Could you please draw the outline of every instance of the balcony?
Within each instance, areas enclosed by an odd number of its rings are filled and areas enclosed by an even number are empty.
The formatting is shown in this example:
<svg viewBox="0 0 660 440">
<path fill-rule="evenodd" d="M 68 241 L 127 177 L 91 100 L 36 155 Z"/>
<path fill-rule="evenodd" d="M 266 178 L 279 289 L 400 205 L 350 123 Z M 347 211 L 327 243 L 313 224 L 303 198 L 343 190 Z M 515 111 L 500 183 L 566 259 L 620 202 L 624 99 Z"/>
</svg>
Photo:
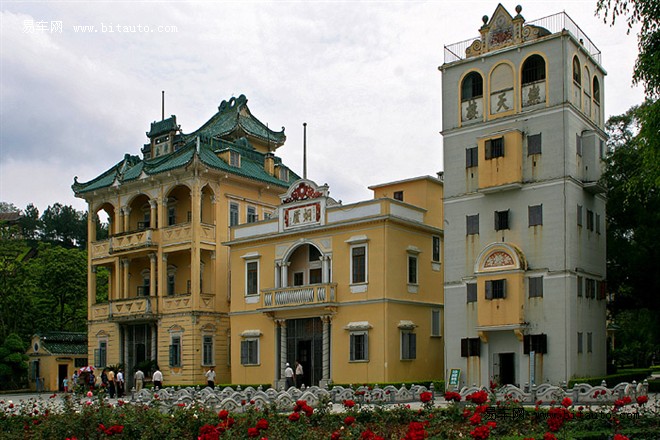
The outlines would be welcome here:
<svg viewBox="0 0 660 440">
<path fill-rule="evenodd" d="M 154 239 L 154 231 L 150 229 L 146 230 L 142 230 L 114 236 L 109 239 L 109 252 L 112 254 L 148 247 L 155 246 Z"/>
<path fill-rule="evenodd" d="M 144 318 L 152 318 L 157 312 L 157 306 L 158 302 L 156 298 L 147 296 L 146 297 L 132 298 L 115 300 L 109 301 L 109 318 L 115 320 L 126 320 Z"/>
<path fill-rule="evenodd" d="M 321 284 L 280 288 L 263 290 L 261 303 L 263 308 L 276 308 L 289 306 L 310 305 L 318 305 L 336 302 L 336 283 L 330 283 L 328 284 Z"/>
</svg>

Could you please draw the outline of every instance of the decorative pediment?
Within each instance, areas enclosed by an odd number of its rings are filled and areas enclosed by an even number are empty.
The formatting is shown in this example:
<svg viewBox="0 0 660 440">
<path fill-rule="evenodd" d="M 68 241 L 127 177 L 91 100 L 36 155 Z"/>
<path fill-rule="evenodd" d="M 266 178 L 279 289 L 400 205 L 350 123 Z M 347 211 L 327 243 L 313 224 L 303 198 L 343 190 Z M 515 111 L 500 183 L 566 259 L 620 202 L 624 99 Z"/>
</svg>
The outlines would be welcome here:
<svg viewBox="0 0 660 440">
<path fill-rule="evenodd" d="M 513 18 L 503 6 L 499 4 L 487 25 L 488 29 L 487 36 L 488 46 L 492 49 L 494 49 L 508 45 L 514 42 L 514 27 Z"/>
<path fill-rule="evenodd" d="M 475 266 L 475 273 L 494 272 L 498 271 L 521 270 L 527 270 L 527 265 L 526 260 L 522 251 L 515 245 L 508 243 L 492 243 L 483 249 L 477 259 Z"/>
<path fill-rule="evenodd" d="M 280 196 L 282 204 L 286 204 L 328 196 L 328 185 L 318 186 L 311 180 L 302 179 L 293 183 L 289 188 L 286 193 Z"/>
</svg>

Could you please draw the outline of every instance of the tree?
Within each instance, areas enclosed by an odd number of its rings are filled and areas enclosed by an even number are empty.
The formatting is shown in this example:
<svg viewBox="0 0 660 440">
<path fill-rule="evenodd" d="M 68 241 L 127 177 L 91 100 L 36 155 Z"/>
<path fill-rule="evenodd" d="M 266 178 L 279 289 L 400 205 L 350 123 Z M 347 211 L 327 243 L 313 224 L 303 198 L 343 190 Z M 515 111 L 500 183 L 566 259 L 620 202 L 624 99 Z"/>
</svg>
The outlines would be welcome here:
<svg viewBox="0 0 660 440">
<path fill-rule="evenodd" d="M 66 247 L 73 247 L 77 246 L 84 249 L 87 242 L 87 215 L 81 212 L 77 211 L 71 206 L 65 206 L 59 203 L 56 203 L 46 209 L 41 217 L 41 221 L 43 226 L 43 239 L 49 241 L 61 244 Z"/>
<path fill-rule="evenodd" d="M 11 333 L 4 341 L 0 347 L 0 386 L 4 389 L 16 389 L 20 387 L 27 377 L 28 362 L 28 357 L 25 353 L 25 345 L 18 334 Z"/>
<path fill-rule="evenodd" d="M 24 211 L 22 217 L 18 221 L 21 231 L 22 237 L 27 240 L 33 242 L 38 240 L 41 228 L 41 223 L 39 217 L 39 210 L 31 203 L 29 203 Z"/>
<path fill-rule="evenodd" d="M 0 213 L 6 213 L 19 212 L 19 209 L 12 203 L 1 201 L 0 202 Z"/>
</svg>

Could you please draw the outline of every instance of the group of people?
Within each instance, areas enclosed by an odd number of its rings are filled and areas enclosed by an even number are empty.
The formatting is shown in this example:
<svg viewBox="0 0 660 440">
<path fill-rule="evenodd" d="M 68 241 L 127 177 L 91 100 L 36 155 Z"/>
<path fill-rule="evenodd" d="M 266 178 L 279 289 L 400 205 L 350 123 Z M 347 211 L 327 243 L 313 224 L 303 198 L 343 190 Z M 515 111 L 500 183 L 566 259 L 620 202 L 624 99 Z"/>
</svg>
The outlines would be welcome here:
<svg viewBox="0 0 660 440">
<path fill-rule="evenodd" d="M 116 374 L 113 368 L 104 368 L 101 373 L 100 378 L 100 384 L 97 384 L 97 378 L 92 371 L 75 371 L 71 379 L 65 378 L 62 384 L 65 392 L 74 392 L 76 385 L 81 385 L 92 391 L 99 386 L 106 389 L 110 398 L 119 398 L 124 396 L 126 392 L 126 383 L 123 369 L 118 368 Z M 145 381 L 145 373 L 138 368 L 135 372 L 134 377 L 134 386 L 137 392 L 143 389 Z M 163 374 L 157 366 L 152 375 L 152 379 L 154 388 L 161 389 L 163 385 Z"/>
<path fill-rule="evenodd" d="M 302 365 L 297 360 L 295 363 L 295 372 L 287 361 L 284 372 L 286 389 L 288 389 L 294 386 L 300 388 L 304 385 L 303 380 L 304 373 Z"/>
<path fill-rule="evenodd" d="M 115 375 L 114 369 L 107 368 L 102 371 L 101 376 L 101 386 L 105 387 L 108 391 L 109 398 L 114 398 L 115 396 L 119 398 L 125 395 L 125 381 L 123 371 L 120 367 Z"/>
</svg>

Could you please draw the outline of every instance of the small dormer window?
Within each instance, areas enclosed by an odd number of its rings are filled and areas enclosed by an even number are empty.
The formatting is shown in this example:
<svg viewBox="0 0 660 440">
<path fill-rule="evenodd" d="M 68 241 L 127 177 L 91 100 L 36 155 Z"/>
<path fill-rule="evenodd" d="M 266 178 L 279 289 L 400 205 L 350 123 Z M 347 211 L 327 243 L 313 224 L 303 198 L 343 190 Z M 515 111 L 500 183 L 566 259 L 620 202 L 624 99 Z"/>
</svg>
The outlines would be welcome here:
<svg viewBox="0 0 660 440">
<path fill-rule="evenodd" d="M 234 151 L 230 151 L 230 165 L 236 167 L 240 167 L 240 155 L 239 153 Z"/>
<path fill-rule="evenodd" d="M 279 173 L 278 171 L 279 177 L 279 179 L 284 181 L 288 181 L 289 179 L 288 173 L 288 169 L 287 169 L 283 167 L 279 167 Z"/>
</svg>

